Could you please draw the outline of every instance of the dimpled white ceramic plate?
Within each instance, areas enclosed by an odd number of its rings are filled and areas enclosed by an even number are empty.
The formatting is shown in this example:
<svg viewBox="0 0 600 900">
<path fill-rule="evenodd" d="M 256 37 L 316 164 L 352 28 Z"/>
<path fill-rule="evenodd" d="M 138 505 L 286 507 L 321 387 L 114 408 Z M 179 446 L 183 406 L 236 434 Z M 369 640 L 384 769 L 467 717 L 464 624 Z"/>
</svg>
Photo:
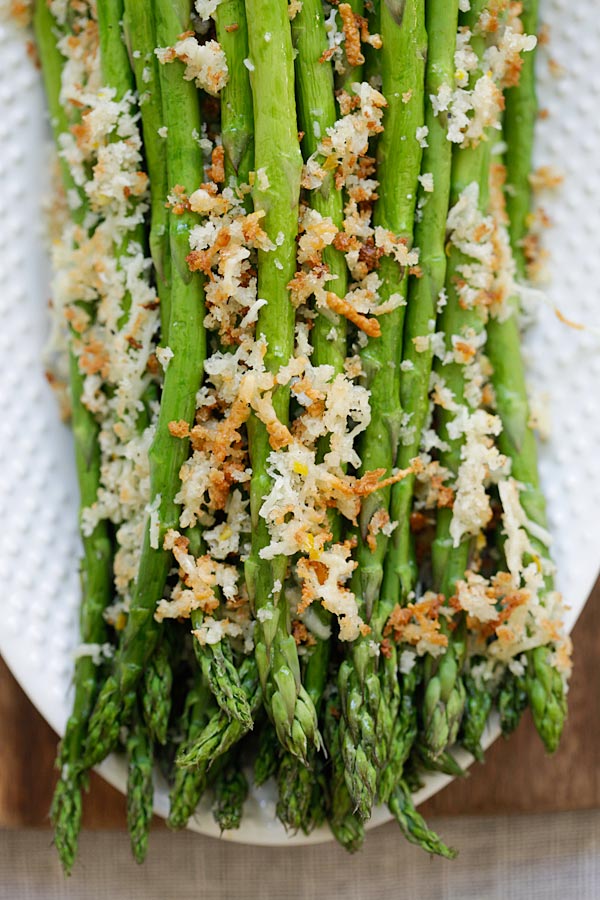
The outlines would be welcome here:
<svg viewBox="0 0 600 900">
<path fill-rule="evenodd" d="M 48 325 L 46 314 L 50 276 L 44 241 L 43 201 L 48 192 L 49 136 L 39 75 L 26 52 L 24 37 L 4 14 L 0 28 L 0 304 L 0 651 L 30 698 L 57 732 L 62 732 L 69 710 L 73 650 L 77 644 L 78 575 L 77 492 L 70 433 L 59 420 L 54 397 L 44 378 L 41 356 Z M 541 472 L 547 500 L 559 586 L 569 602 L 569 628 L 583 607 L 599 568 L 600 550 L 597 534 L 600 482 L 595 471 L 600 443 L 600 352 L 594 332 L 569 329 L 552 314 L 552 303 L 573 320 L 600 325 L 600 164 L 600 66 L 600 22 L 594 1 L 545 0 L 540 6 L 552 38 L 550 48 L 539 50 L 539 102 L 550 114 L 538 123 L 537 162 L 554 166 L 565 174 L 564 186 L 541 200 L 554 225 L 547 235 L 551 281 L 547 291 L 550 304 L 540 304 L 536 321 L 526 336 L 531 386 L 548 398 L 552 424 L 551 439 L 541 448 Z M 319 842 L 331 838 L 326 827 L 308 837 L 287 835 L 275 816 L 274 797 L 267 788 L 251 794 L 240 830 L 226 834 L 228 840 L 266 844 Z M 102 775 L 120 790 L 126 787 L 125 761 L 114 755 L 99 768 Z M 209 809 L 201 807 L 190 827 L 207 834 L 219 835 Z M 421 801 L 442 788 L 450 779 L 433 774 L 418 797 Z M 157 779 L 156 812 L 166 816 L 168 803 L 166 785 Z M 373 825 L 388 820 L 388 811 L 382 808 L 373 815 Z M 497 737 L 498 727 L 488 728 L 486 743 Z"/>
</svg>

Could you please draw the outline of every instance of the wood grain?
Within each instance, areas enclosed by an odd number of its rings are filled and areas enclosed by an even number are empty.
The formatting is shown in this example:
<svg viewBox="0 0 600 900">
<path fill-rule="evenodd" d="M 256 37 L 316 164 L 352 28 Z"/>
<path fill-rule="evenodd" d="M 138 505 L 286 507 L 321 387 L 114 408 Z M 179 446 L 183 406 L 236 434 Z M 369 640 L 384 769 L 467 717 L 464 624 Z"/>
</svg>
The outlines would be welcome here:
<svg viewBox="0 0 600 900">
<path fill-rule="evenodd" d="M 574 631 L 575 667 L 569 699 L 570 714 L 561 745 L 554 757 L 546 757 L 528 716 L 508 742 L 498 740 L 488 752 L 485 764 L 472 767 L 467 778 L 453 783 L 425 805 L 424 810 L 428 816 L 553 811 L 600 807 L 600 663 L 600 581 L 596 587 Z M 4 663 L 0 659 L 0 827 L 49 827 L 48 813 L 55 776 L 53 768 L 56 736 L 21 690 Z M 97 776 L 92 775 L 84 812 L 84 827 L 100 829 L 123 827 L 125 819 L 124 798 Z"/>
</svg>

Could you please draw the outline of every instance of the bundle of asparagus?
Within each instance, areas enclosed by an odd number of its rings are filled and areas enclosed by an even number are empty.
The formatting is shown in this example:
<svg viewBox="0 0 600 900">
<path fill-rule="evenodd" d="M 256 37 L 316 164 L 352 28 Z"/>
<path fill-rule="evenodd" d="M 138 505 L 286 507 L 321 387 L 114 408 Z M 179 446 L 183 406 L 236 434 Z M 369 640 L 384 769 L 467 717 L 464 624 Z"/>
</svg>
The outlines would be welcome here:
<svg viewBox="0 0 600 900">
<path fill-rule="evenodd" d="M 88 770 L 115 749 L 128 758 L 128 822 L 135 859 L 146 856 L 155 764 L 171 783 L 170 827 L 185 827 L 205 791 L 213 791 L 215 818 L 222 829 L 238 828 L 250 782 L 277 781 L 277 814 L 287 828 L 309 832 L 325 821 L 347 850 L 360 847 L 374 803 L 386 803 L 407 838 L 435 854 L 454 856 L 415 810 L 411 795 L 428 769 L 461 774 L 452 749 L 460 744 L 481 760 L 483 731 L 493 708 L 499 709 L 504 733 L 513 730 L 528 703 L 547 751 L 556 749 L 564 721 L 571 652 L 553 576 L 520 348 L 519 299 L 528 276 L 531 156 L 535 115 L 534 55 L 537 8 L 536 0 L 395 0 L 343 3 L 312 0 L 103 0 L 35 1 L 33 21 L 60 163 L 66 212 L 54 254 L 54 314 L 70 358 L 70 406 L 81 495 L 82 563 L 81 644 L 76 665 L 74 707 L 58 754 L 59 777 L 52 808 L 58 852 L 67 871 L 73 866 Z"/>
</svg>

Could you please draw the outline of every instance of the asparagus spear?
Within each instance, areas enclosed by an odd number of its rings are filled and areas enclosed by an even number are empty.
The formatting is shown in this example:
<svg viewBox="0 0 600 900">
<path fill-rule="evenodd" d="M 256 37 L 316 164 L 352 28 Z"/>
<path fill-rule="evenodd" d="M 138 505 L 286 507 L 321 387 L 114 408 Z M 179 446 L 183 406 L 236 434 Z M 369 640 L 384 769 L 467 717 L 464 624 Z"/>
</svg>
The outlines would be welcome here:
<svg viewBox="0 0 600 900">
<path fill-rule="evenodd" d="M 254 163 L 254 126 L 251 89 L 248 70 L 243 62 L 248 56 L 248 33 L 244 0 L 221 0 L 216 11 L 216 25 L 217 37 L 227 59 L 229 74 L 228 81 L 221 94 L 221 138 L 225 153 L 225 170 L 226 182 L 237 186 L 249 183 L 249 175 Z"/>
<path fill-rule="evenodd" d="M 126 744 L 128 760 L 127 803 L 127 822 L 133 855 L 138 863 L 142 863 L 146 857 L 149 831 L 153 812 L 153 762 L 152 743 L 140 711 L 136 710 L 133 715 Z"/>
<path fill-rule="evenodd" d="M 400 393 L 402 408 L 409 415 L 414 436 L 411 441 L 408 434 L 398 450 L 398 466 L 406 469 L 419 451 L 421 436 L 429 407 L 429 384 L 433 356 L 431 347 L 417 353 L 414 338 L 428 333 L 430 320 L 435 319 L 439 295 L 444 288 L 446 268 L 446 223 L 449 201 L 452 163 L 452 145 L 447 138 L 447 113 L 442 111 L 435 116 L 430 97 L 436 97 L 440 87 L 454 84 L 454 57 L 458 18 L 458 0 L 431 0 L 426 5 L 428 48 L 426 83 L 425 124 L 428 128 L 427 147 L 423 149 L 422 171 L 433 175 L 434 192 L 420 191 L 421 217 L 415 227 L 415 245 L 419 247 L 419 264 L 422 277 L 409 279 L 403 343 L 403 359 L 407 362 L 400 374 Z M 390 517 L 399 523 L 391 536 L 389 551 L 386 558 L 383 591 L 390 601 L 403 603 L 415 586 L 417 576 L 410 530 L 410 519 L 415 477 L 411 474 L 392 487 Z"/>
<path fill-rule="evenodd" d="M 292 22 L 292 36 L 296 53 L 295 68 L 299 128 L 303 132 L 302 149 L 305 161 L 317 151 L 320 140 L 335 123 L 337 118 L 332 67 L 329 61 L 320 61 L 327 42 L 321 0 L 306 0 Z M 325 315 L 318 313 L 315 319 L 311 334 L 315 365 L 332 365 L 336 373 L 343 371 L 346 354 L 346 320 L 337 314 Z M 333 173 L 329 172 L 318 189 L 309 192 L 307 199 L 311 207 L 325 217 L 330 218 L 339 231 L 343 227 L 343 195 L 335 187 Z M 335 279 L 329 283 L 332 291 L 343 298 L 347 291 L 347 268 L 343 253 L 330 245 L 323 250 L 323 261 Z M 334 539 L 338 540 L 339 528 L 333 520 Z"/>
<path fill-rule="evenodd" d="M 523 487 L 520 492 L 520 501 L 529 519 L 536 524 L 546 527 L 545 502 L 540 488 L 535 437 L 529 425 L 529 411 L 517 313 L 518 301 L 513 298 L 513 315 L 503 321 L 491 319 L 488 326 L 487 352 L 493 368 L 492 382 L 496 395 L 497 412 L 502 421 L 503 429 L 498 439 L 500 450 L 511 459 L 511 474 Z M 506 204 L 509 217 L 509 235 L 519 277 L 524 280 L 527 276 L 523 240 L 527 232 L 531 201 L 529 175 L 531 171 L 534 130 L 537 109 L 535 90 L 535 53 L 527 53 L 524 57 L 518 85 L 506 90 L 506 109 L 503 128 L 507 146 L 505 159 L 507 174 Z M 528 652 L 525 684 L 535 726 L 548 752 L 553 753 L 558 744 L 566 716 L 565 688 L 559 673 L 551 666 L 548 648 L 542 647 Z M 521 684 L 517 682 L 503 689 L 504 727 L 513 730 L 523 707 L 519 701 Z M 538 0 L 525 0 L 521 16 L 524 31 L 529 34 L 537 33 Z M 541 557 L 547 556 L 547 549 L 531 535 L 532 544 Z M 552 590 L 552 578 L 546 578 L 546 589 Z M 507 704 L 510 698 L 517 698 L 517 703 Z M 505 715 L 510 707 L 511 716 Z"/>
<path fill-rule="evenodd" d="M 516 728 L 527 705 L 528 698 L 525 675 L 514 675 L 508 669 L 500 687 L 497 701 L 501 727 L 503 736 L 507 738 Z"/>
<path fill-rule="evenodd" d="M 146 165 L 150 181 L 151 201 L 151 212 L 149 234 L 149 245 L 154 267 L 160 300 L 161 332 L 163 343 L 167 342 L 169 322 L 169 293 L 170 271 L 169 240 L 169 215 L 166 205 L 168 190 L 166 151 L 166 143 L 159 133 L 163 126 L 163 117 L 160 87 L 159 63 L 154 51 L 157 46 L 154 7 L 131 0 L 124 1 L 123 25 L 125 38 L 139 98 Z"/>
<path fill-rule="evenodd" d="M 173 784 L 170 793 L 170 806 L 167 824 L 170 828 L 177 829 L 184 828 L 193 814 L 206 787 L 207 779 L 207 765 L 200 765 L 190 770 L 175 767 Z M 184 708 L 179 724 L 185 746 L 194 742 L 205 726 L 208 718 L 213 710 L 210 691 L 198 669 L 194 675 L 194 680 L 186 695 Z"/>
<path fill-rule="evenodd" d="M 227 60 L 229 74 L 227 83 L 221 93 L 221 135 L 225 156 L 225 176 L 228 186 L 238 189 L 250 181 L 250 172 L 254 159 L 254 130 L 252 100 L 248 70 L 243 62 L 248 56 L 248 36 L 244 0 L 226 0 L 219 4 L 215 14 L 217 35 Z M 220 642 L 214 645 L 194 644 L 195 653 L 217 702 L 230 716 L 237 718 L 247 731 L 253 727 L 250 705 L 243 691 L 231 648 L 228 642 Z M 200 628 L 203 620 L 203 611 L 197 610 L 192 613 L 192 625 L 194 629 Z M 199 540 L 193 555 L 200 555 L 205 549 Z"/>
<path fill-rule="evenodd" d="M 377 662 L 369 649 L 369 641 L 381 639 L 384 625 L 393 608 L 381 591 L 384 561 L 388 539 L 382 532 L 377 533 L 375 551 L 367 543 L 369 524 L 374 516 L 389 510 L 390 487 L 372 493 L 363 503 L 360 515 L 357 558 L 359 563 L 353 583 L 364 615 L 371 627 L 371 634 L 354 642 L 349 659 L 340 668 L 340 691 L 343 709 L 341 747 L 346 765 L 348 789 L 361 815 L 367 818 L 374 798 L 375 772 L 386 760 L 392 727 L 399 700 L 395 652 Z M 383 121 L 384 130 L 377 143 L 379 197 L 374 210 L 374 223 L 412 243 L 416 190 L 421 160 L 421 148 L 416 134 L 423 121 L 424 63 L 426 50 L 425 9 L 423 0 L 410 0 L 406 3 L 382 4 L 380 25 L 383 44 L 381 64 L 384 95 L 388 102 Z M 371 397 L 372 419 L 363 436 L 361 455 L 363 472 L 381 468 L 389 474 L 396 461 L 402 421 L 399 386 L 401 344 L 404 310 L 402 306 L 381 318 L 381 337 L 369 340 L 361 355 Z M 396 294 L 406 297 L 407 274 L 393 258 L 381 258 L 380 270 L 382 303 Z"/>
<path fill-rule="evenodd" d="M 428 410 L 429 381 L 433 357 L 431 348 L 417 353 L 414 338 L 428 333 L 430 320 L 435 319 L 439 295 L 444 287 L 446 267 L 445 237 L 452 164 L 452 147 L 447 137 L 447 115 L 444 111 L 435 116 L 431 100 L 442 85 L 452 85 L 454 81 L 454 56 L 458 19 L 458 0 L 432 0 L 426 6 L 426 25 L 428 40 L 425 93 L 425 124 L 428 128 L 427 145 L 423 150 L 422 171 L 433 175 L 434 192 L 419 191 L 421 216 L 415 227 L 415 243 L 420 249 L 419 261 L 421 276 L 409 278 L 403 342 L 403 359 L 407 362 L 400 374 L 400 399 L 403 410 L 409 415 L 413 438 L 408 434 L 399 447 L 398 466 L 407 469 L 412 458 L 418 454 L 421 436 Z M 384 564 L 383 594 L 391 604 L 404 603 L 415 586 L 417 577 L 410 528 L 410 518 L 414 488 L 414 474 L 391 486 L 390 518 L 398 524 L 390 539 L 390 545 Z M 402 698 L 400 710 L 394 726 L 394 739 L 391 743 L 393 757 L 382 776 L 380 795 L 383 802 L 390 796 L 416 734 L 416 711 L 414 693 L 421 667 L 416 665 L 410 674 L 401 680 Z"/>
<path fill-rule="evenodd" d="M 464 712 L 459 738 L 464 748 L 470 752 L 479 762 L 483 762 L 483 751 L 481 745 L 481 739 L 492 705 L 492 694 L 486 685 L 480 685 L 472 675 L 467 673 L 464 678 L 466 696 Z"/>
<path fill-rule="evenodd" d="M 417 734 L 418 726 L 416 691 L 421 678 L 422 668 L 419 664 L 415 664 L 409 673 L 401 678 L 401 699 L 397 715 L 394 722 L 387 763 L 381 774 L 378 790 L 379 801 L 385 803 L 389 801 L 396 785 L 402 777 L 405 763 L 408 758 Z"/>
<path fill-rule="evenodd" d="M 240 753 L 232 753 L 214 782 L 215 800 L 213 807 L 213 816 L 220 827 L 221 831 L 232 830 L 239 828 L 243 811 L 243 806 L 248 794 L 249 786 L 245 775 L 241 767 Z"/>
<path fill-rule="evenodd" d="M 74 861 L 81 822 L 81 788 L 86 784 L 86 777 L 79 764 L 81 751 L 88 719 L 98 690 L 100 672 L 90 656 L 81 656 L 75 664 L 73 706 L 58 753 L 57 764 L 60 774 L 55 790 L 50 814 L 55 830 L 55 841 L 65 872 L 70 873 Z M 81 589 L 80 632 L 83 643 L 103 644 L 107 638 L 107 628 L 102 613 L 112 598 L 112 543 L 106 521 L 100 521 L 90 535 L 82 534 L 83 554 L 80 565 Z M 69 365 L 72 426 L 81 511 L 96 502 L 100 478 L 100 449 L 98 443 L 99 428 L 94 416 L 82 403 L 83 379 L 76 356 L 70 351 Z M 70 128 L 66 109 L 59 102 L 61 78 L 64 60 L 56 44 L 56 22 L 47 4 L 42 0 L 36 0 L 33 21 L 55 141 Z M 65 159 L 59 157 L 64 191 L 77 191 Z M 87 207 L 83 201 L 72 214 L 76 221 L 82 224 Z"/>
<path fill-rule="evenodd" d="M 306 0 L 292 22 L 292 37 L 296 53 L 295 68 L 299 127 L 303 134 L 302 149 L 305 161 L 317 152 L 320 139 L 337 120 L 332 65 L 323 55 L 327 42 L 321 0 Z M 316 764 L 316 755 L 313 750 L 308 766 L 284 754 L 279 769 L 279 792 L 278 815 L 285 824 L 296 830 L 302 826 L 307 831 L 314 778 L 310 772 Z M 317 313 L 311 333 L 314 365 L 331 365 L 336 373 L 343 372 L 346 355 L 346 320 L 337 314 L 327 315 Z M 318 713 L 326 680 L 331 644 L 329 640 L 318 639 L 304 670 L 304 683 Z M 325 218 L 329 218 L 340 231 L 343 226 L 343 194 L 335 188 L 333 172 L 329 172 L 318 190 L 311 191 L 307 198 L 312 208 Z M 331 283 L 332 291 L 344 298 L 347 290 L 347 266 L 342 252 L 329 245 L 323 252 L 323 262 L 335 278 Z M 341 525 L 339 514 L 332 510 L 329 516 L 330 529 L 334 542 L 340 539 Z M 321 607 L 315 607 L 316 613 L 325 625 L 330 622 L 332 616 Z M 325 440 L 319 449 L 322 456 L 328 450 Z"/>
<path fill-rule="evenodd" d="M 395 788 L 389 803 L 389 807 L 407 840 L 423 849 L 428 853 L 438 855 L 448 859 L 454 859 L 457 854 L 455 850 L 446 846 L 437 835 L 427 825 L 424 819 L 416 809 L 413 802 L 410 790 L 404 782 L 400 781 Z"/>
<path fill-rule="evenodd" d="M 144 720 L 152 739 L 163 745 L 166 743 L 168 726 L 171 709 L 171 691 L 173 678 L 168 641 L 164 637 L 150 660 L 144 673 L 141 697 Z"/>
<path fill-rule="evenodd" d="M 314 772 L 291 754 L 285 752 L 281 758 L 277 773 L 278 797 L 276 809 L 278 818 L 288 828 L 295 832 L 301 829 L 307 831 L 310 827 L 310 814 L 314 776 Z"/>
<path fill-rule="evenodd" d="M 279 796 L 277 806 L 277 814 L 283 824 L 296 831 L 301 829 L 308 834 L 314 826 L 312 816 L 314 809 L 314 790 L 318 760 L 316 751 L 312 750 L 309 757 L 308 765 L 286 750 L 281 754 L 277 775 Z M 321 709 L 327 677 L 327 670 L 330 652 L 330 640 L 319 640 L 304 669 L 304 686 L 317 711 Z"/>
<path fill-rule="evenodd" d="M 280 748 L 278 744 L 276 734 L 270 722 L 263 722 L 259 735 L 259 740 L 254 763 L 254 769 L 253 773 L 255 786 L 260 786 L 276 774 L 280 755 Z"/>
<path fill-rule="evenodd" d="M 195 740 L 187 742 L 181 749 L 176 758 L 176 764 L 183 768 L 192 769 L 202 765 L 208 765 L 232 747 L 246 734 L 248 729 L 237 718 L 231 718 L 225 710 L 220 708 L 212 710 L 205 727 L 197 736 Z M 255 714 L 263 700 L 255 658 L 246 656 L 241 665 L 239 672 L 241 686 L 249 701 L 251 714 Z"/>
<path fill-rule="evenodd" d="M 346 783 L 344 762 L 340 750 L 340 732 L 338 720 L 340 714 L 339 697 L 335 688 L 326 704 L 324 718 L 324 730 L 325 744 L 328 752 L 330 768 L 327 781 L 328 805 L 327 815 L 330 828 L 335 837 L 342 846 L 350 852 L 355 852 L 360 849 L 364 840 L 364 826 L 360 817 L 356 814 L 353 801 L 348 790 Z"/>
<path fill-rule="evenodd" d="M 258 294 L 268 302 L 260 309 L 256 332 L 267 340 L 265 365 L 272 373 L 287 364 L 293 353 L 294 313 L 287 286 L 295 274 L 297 222 L 302 160 L 298 140 L 294 94 L 293 55 L 287 4 L 284 0 L 246 0 L 255 128 L 255 169 L 265 169 L 269 187 L 256 180 L 253 194 L 255 209 L 265 211 L 264 228 L 276 247 L 273 252 L 258 251 Z M 284 593 L 274 590 L 274 585 L 285 581 L 287 559 L 281 555 L 270 561 L 260 558 L 260 551 L 269 544 L 268 528 L 258 513 L 271 484 L 266 465 L 270 450 L 267 429 L 253 414 L 247 424 L 252 469 L 251 488 L 252 550 L 244 569 L 251 601 L 258 611 L 272 603 L 273 619 L 257 622 L 255 654 L 266 705 L 282 745 L 302 759 L 306 759 L 309 747 L 320 744 L 315 709 L 302 684 L 296 646 L 289 629 L 289 612 Z M 284 423 L 288 422 L 289 388 L 278 387 L 272 398 L 277 417 Z"/>
<path fill-rule="evenodd" d="M 433 758 L 456 739 L 464 708 L 465 692 L 461 674 L 466 652 L 465 624 L 462 618 L 454 632 L 448 635 L 448 645 L 444 654 L 438 658 L 427 657 L 425 663 L 425 686 L 423 706 L 423 725 L 421 739 Z M 467 567 L 470 539 L 465 536 L 455 548 L 450 532 L 453 509 L 438 509 L 436 533 L 432 548 L 432 569 L 434 589 L 448 597 L 453 594 L 456 582 L 463 577 Z M 479 186 L 479 207 L 485 213 L 487 208 L 489 169 L 489 142 L 481 140 L 474 146 L 458 147 L 453 154 L 450 204 L 454 205 L 466 187 L 474 182 Z M 447 303 L 438 319 L 440 331 L 444 331 L 447 349 L 452 350 L 452 337 L 470 328 L 476 334 L 480 333 L 485 323 L 478 309 L 461 309 L 456 288 L 457 269 L 465 260 L 457 248 L 451 247 L 447 264 L 446 281 Z M 439 434 L 449 449 L 440 452 L 440 462 L 453 476 L 458 473 L 463 437 L 452 439 L 447 429 L 454 415 L 441 408 L 439 418 Z M 442 367 L 436 364 L 436 369 L 442 373 L 447 386 L 458 399 L 465 396 L 464 366 L 454 361 Z M 464 19 L 465 24 L 474 26 L 487 5 L 486 0 L 474 0 Z M 471 45 L 481 61 L 485 45 L 483 36 L 474 34 Z"/>
<path fill-rule="evenodd" d="M 116 89 L 116 95 L 118 100 L 122 99 L 128 92 L 134 89 L 135 81 L 122 31 L 122 22 L 124 10 L 124 0 L 97 0 L 96 6 L 99 34 L 102 77 L 104 84 Z"/>
<path fill-rule="evenodd" d="M 170 422 L 182 420 L 192 424 L 195 412 L 195 396 L 199 387 L 205 351 L 205 336 L 203 326 L 203 285 L 200 276 L 190 273 L 186 261 L 189 249 L 188 233 L 195 220 L 194 214 L 184 213 L 170 232 L 170 248 L 172 263 L 171 313 L 169 328 L 169 343 L 173 356 L 165 373 L 163 391 L 154 440 L 150 449 L 151 490 L 152 502 L 159 498 L 159 532 L 158 547 L 152 547 L 148 521 L 145 531 L 139 570 L 122 644 L 115 664 L 115 678 L 107 682 L 99 697 L 93 714 L 85 752 L 85 763 L 90 766 L 101 760 L 112 748 L 118 728 L 119 717 L 128 704 L 157 641 L 159 628 L 153 617 L 156 605 L 161 598 L 172 557 L 163 547 L 164 533 L 178 525 L 179 509 L 173 500 L 179 488 L 179 472 L 188 452 L 188 440 L 172 437 L 168 427 Z M 189 193 L 203 181 L 202 158 L 193 136 L 193 130 L 200 131 L 198 96 L 193 83 L 182 79 L 182 63 L 175 61 L 159 68 L 164 123 L 167 129 L 167 170 L 169 183 L 182 185 Z M 155 8 L 157 42 L 163 46 L 172 44 L 189 23 L 190 7 L 188 0 L 175 0 Z M 179 127 L 182 119 L 186 121 L 186 129 Z"/>
</svg>

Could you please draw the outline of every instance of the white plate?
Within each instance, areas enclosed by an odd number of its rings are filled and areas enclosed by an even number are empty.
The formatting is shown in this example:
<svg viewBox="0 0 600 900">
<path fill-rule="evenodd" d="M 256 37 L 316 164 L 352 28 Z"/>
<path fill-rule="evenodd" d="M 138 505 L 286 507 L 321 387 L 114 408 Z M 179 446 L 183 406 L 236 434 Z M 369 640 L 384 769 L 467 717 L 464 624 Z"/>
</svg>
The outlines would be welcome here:
<svg viewBox="0 0 600 900">
<path fill-rule="evenodd" d="M 49 293 L 49 269 L 43 241 L 42 201 L 48 187 L 48 142 L 43 99 L 38 75 L 25 52 L 23 37 L 12 24 L 0 23 L 0 196 L 3 210 L 0 227 L 0 651 L 31 700 L 57 732 L 62 733 L 70 706 L 72 651 L 77 644 L 78 576 L 77 491 L 69 430 L 59 423 L 54 397 L 44 379 L 40 358 L 47 329 L 45 309 Z M 556 166 L 566 174 L 564 187 L 544 203 L 554 223 L 547 242 L 552 255 L 550 297 L 571 319 L 599 324 L 600 255 L 597 237 L 600 233 L 600 117 L 596 114 L 600 103 L 600 23 L 594 0 L 549 0 L 541 5 L 554 37 L 551 53 L 565 68 L 564 78 L 550 76 L 547 51 L 540 51 L 540 102 L 551 115 L 539 124 L 537 161 Z M 600 560 L 596 526 L 600 495 L 596 466 L 600 435 L 600 355 L 594 334 L 574 331 L 561 324 L 548 307 L 540 310 L 539 322 L 527 337 L 531 383 L 549 396 L 553 429 L 550 443 L 542 448 L 541 471 L 547 497 L 559 586 L 571 604 L 567 625 L 572 628 L 593 584 Z M 226 835 L 229 840 L 262 844 L 319 842 L 330 838 L 327 827 L 307 837 L 287 835 L 275 818 L 273 798 L 266 789 L 250 797 L 241 829 Z M 101 774 L 120 790 L 125 790 L 125 762 L 113 756 L 100 767 Z M 219 834 L 208 809 L 200 810 L 191 827 L 206 834 Z M 419 797 L 421 801 L 442 788 L 450 779 L 433 774 Z M 167 811 L 166 785 L 157 783 L 156 812 L 164 816 Z M 375 811 L 373 825 L 389 819 L 386 809 Z M 487 729 L 488 744 L 497 736 L 497 726 Z"/>
</svg>

